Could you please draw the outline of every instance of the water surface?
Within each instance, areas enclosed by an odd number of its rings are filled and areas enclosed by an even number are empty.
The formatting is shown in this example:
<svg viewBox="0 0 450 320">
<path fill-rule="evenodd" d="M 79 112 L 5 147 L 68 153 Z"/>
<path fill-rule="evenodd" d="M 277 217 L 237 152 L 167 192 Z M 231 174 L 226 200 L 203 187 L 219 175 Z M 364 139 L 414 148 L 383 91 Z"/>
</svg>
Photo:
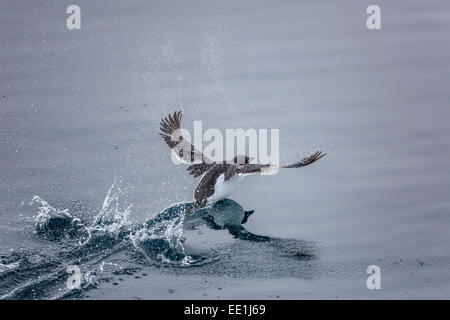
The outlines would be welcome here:
<svg viewBox="0 0 450 320">
<path fill-rule="evenodd" d="M 64 297 L 64 266 L 80 258 L 81 270 L 91 275 L 92 284 L 68 298 L 269 298 L 273 299 L 308 298 L 450 298 L 450 157 L 449 58 L 450 4 L 444 1 L 378 1 L 382 11 L 382 30 L 369 31 L 365 24 L 368 1 L 280 1 L 229 1 L 221 3 L 194 1 L 136 1 L 78 1 L 82 11 L 82 30 L 70 31 L 65 28 L 67 2 L 49 1 L 44 3 L 3 1 L 0 12 L 0 149 L 0 238 L 2 295 L 46 275 L 55 282 L 37 285 L 25 298 Z M 121 213 L 130 205 L 129 224 L 142 224 L 173 203 L 190 201 L 197 181 L 189 176 L 184 166 L 175 166 L 158 132 L 159 119 L 177 109 L 184 111 L 184 127 L 192 130 L 193 120 L 202 120 L 204 128 L 279 128 L 281 162 L 294 162 L 319 149 L 329 154 L 312 166 L 267 177 L 249 177 L 232 197 L 246 210 L 256 210 L 245 227 L 253 233 L 282 240 L 262 244 L 235 239 L 225 230 L 211 230 L 202 226 L 197 231 L 186 231 L 184 247 L 192 254 L 212 254 L 214 261 L 193 267 L 171 267 L 147 262 L 131 246 L 114 250 L 115 242 L 105 244 L 112 253 L 77 251 L 71 240 L 52 241 L 35 233 L 38 204 L 29 202 L 37 195 L 55 209 L 92 221 L 101 211 L 106 194 L 116 179 L 127 192 L 118 199 Z M 382 290 L 366 289 L 366 267 L 373 264 L 381 266 Z M 314 252 L 314 259 L 301 259 L 305 248 Z"/>
</svg>

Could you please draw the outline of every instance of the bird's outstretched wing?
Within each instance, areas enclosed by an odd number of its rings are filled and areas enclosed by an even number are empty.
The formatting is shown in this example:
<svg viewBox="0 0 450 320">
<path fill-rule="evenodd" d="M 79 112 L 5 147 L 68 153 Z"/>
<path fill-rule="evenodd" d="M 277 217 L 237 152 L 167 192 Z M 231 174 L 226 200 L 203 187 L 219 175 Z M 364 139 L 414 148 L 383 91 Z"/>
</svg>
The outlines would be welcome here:
<svg viewBox="0 0 450 320">
<path fill-rule="evenodd" d="M 186 163 L 205 164 L 209 165 L 214 163 L 213 161 L 205 156 L 199 151 L 186 139 L 182 135 L 180 127 L 182 115 L 181 111 L 175 111 L 175 112 L 162 119 L 160 123 L 160 134 L 171 150 L 175 153 L 179 160 Z M 201 166 L 199 167 L 194 165 L 190 167 L 191 174 L 198 175 L 200 170 L 201 171 L 207 167 L 205 166 Z"/>
<path fill-rule="evenodd" d="M 301 160 L 301 161 L 290 165 L 282 166 L 282 168 L 297 168 L 301 167 L 306 166 L 320 159 L 326 155 L 327 154 L 322 152 L 322 151 L 318 151 L 313 154 Z"/>
<path fill-rule="evenodd" d="M 326 154 L 321 151 L 318 151 L 313 154 L 305 158 L 298 162 L 288 165 L 279 165 L 257 164 L 246 164 L 233 166 L 229 171 L 228 176 L 232 176 L 233 174 L 244 175 L 248 175 L 263 174 L 268 173 L 272 171 L 276 171 L 282 168 L 297 168 L 306 166 L 318 160 L 326 155 Z"/>
</svg>

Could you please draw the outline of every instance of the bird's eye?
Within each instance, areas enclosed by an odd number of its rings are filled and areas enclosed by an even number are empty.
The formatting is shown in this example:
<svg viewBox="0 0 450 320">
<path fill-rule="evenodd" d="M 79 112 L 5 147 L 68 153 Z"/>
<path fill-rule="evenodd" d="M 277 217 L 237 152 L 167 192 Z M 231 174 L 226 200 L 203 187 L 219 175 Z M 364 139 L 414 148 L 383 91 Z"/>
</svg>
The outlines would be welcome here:
<svg viewBox="0 0 450 320">
<path fill-rule="evenodd" d="M 183 150 L 182 148 L 179 152 L 179 156 L 182 157 L 183 157 Z"/>
</svg>

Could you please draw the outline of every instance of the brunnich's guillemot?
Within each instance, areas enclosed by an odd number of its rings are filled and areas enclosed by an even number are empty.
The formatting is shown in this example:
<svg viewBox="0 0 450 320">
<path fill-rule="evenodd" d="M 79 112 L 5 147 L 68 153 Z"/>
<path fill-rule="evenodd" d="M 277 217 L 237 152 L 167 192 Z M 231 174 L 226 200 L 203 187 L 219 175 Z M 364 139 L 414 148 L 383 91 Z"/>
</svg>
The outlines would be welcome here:
<svg viewBox="0 0 450 320">
<path fill-rule="evenodd" d="M 180 160 L 187 163 L 194 163 L 186 169 L 195 177 L 202 176 L 194 192 L 194 200 L 195 202 L 190 211 L 205 207 L 207 205 L 214 203 L 231 195 L 241 180 L 246 176 L 264 173 L 282 168 L 297 168 L 306 166 L 318 160 L 326 155 L 322 151 L 318 151 L 298 162 L 288 165 L 256 164 L 250 164 L 251 158 L 245 155 L 239 155 L 235 157 L 230 161 L 214 162 L 193 146 L 190 142 L 183 138 L 180 128 L 182 114 L 179 110 L 161 120 L 160 127 L 160 134 L 171 149 Z"/>
</svg>

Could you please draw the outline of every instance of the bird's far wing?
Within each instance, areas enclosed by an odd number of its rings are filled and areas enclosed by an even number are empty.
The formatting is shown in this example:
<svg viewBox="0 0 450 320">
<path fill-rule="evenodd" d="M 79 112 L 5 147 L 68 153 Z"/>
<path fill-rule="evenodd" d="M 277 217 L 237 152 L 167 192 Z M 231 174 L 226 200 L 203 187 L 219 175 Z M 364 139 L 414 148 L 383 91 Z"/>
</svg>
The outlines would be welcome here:
<svg viewBox="0 0 450 320">
<path fill-rule="evenodd" d="M 306 166 L 318 160 L 326 155 L 321 151 L 317 151 L 317 152 L 305 158 L 298 162 L 288 165 L 272 165 L 264 164 L 265 165 L 258 164 L 248 164 L 238 165 L 234 166 L 234 172 L 240 175 L 245 175 L 266 174 L 271 172 L 275 172 L 281 168 L 297 168 L 301 167 Z"/>
<path fill-rule="evenodd" d="M 269 170 L 272 167 L 276 167 L 274 166 L 269 165 L 253 164 L 243 164 L 241 165 L 237 165 L 233 166 L 234 170 L 233 174 L 237 174 L 241 176 L 250 175 L 260 174 L 264 172 L 265 170 Z"/>
<path fill-rule="evenodd" d="M 296 163 L 290 165 L 282 166 L 280 167 L 285 168 L 297 168 L 306 166 L 320 159 L 326 155 L 327 154 L 322 152 L 322 151 L 318 151 L 316 152 L 308 157 L 307 157 Z"/>
<path fill-rule="evenodd" d="M 205 156 L 199 151 L 186 139 L 182 135 L 180 127 L 182 114 L 181 111 L 176 111 L 168 116 L 161 120 L 160 125 L 160 134 L 163 138 L 166 143 L 181 161 L 187 163 L 203 163 L 210 164 L 215 163 Z"/>
</svg>

